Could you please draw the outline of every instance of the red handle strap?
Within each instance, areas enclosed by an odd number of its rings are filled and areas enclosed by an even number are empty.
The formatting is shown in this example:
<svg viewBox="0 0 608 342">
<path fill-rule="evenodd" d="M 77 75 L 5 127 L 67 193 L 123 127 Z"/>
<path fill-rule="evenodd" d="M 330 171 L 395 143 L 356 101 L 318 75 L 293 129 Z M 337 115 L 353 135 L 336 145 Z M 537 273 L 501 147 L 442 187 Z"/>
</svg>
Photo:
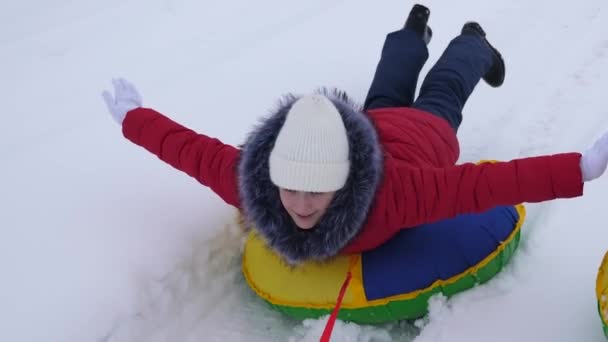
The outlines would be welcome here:
<svg viewBox="0 0 608 342">
<path fill-rule="evenodd" d="M 340 290 L 339 295 L 337 299 L 336 305 L 333 310 L 327 322 L 322 335 L 319 342 L 329 342 L 333 329 L 336 320 L 344 297 L 352 276 L 351 272 L 353 267 L 354 267 L 355 261 L 352 257 L 348 273 L 346 274 L 346 278 Z"/>
</svg>

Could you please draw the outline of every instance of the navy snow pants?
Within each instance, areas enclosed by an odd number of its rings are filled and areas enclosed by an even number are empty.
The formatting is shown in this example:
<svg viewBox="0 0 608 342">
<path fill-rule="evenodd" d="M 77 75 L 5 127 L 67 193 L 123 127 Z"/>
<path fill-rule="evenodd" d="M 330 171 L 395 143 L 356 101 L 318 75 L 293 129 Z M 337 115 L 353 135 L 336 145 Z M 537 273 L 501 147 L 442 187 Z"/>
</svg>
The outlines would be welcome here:
<svg viewBox="0 0 608 342">
<path fill-rule="evenodd" d="M 377 68 L 364 105 L 365 110 L 377 108 L 394 107 L 413 107 L 430 113 L 447 120 L 456 132 L 462 121 L 462 111 L 466 101 L 481 78 L 489 69 L 492 63 L 492 54 L 490 49 L 479 37 L 468 35 L 460 35 L 453 39 L 435 64 L 429 71 L 422 84 L 418 97 L 414 100 L 419 74 L 428 57 L 428 49 L 418 34 L 408 30 L 403 29 L 388 34 L 385 41 Z"/>
</svg>

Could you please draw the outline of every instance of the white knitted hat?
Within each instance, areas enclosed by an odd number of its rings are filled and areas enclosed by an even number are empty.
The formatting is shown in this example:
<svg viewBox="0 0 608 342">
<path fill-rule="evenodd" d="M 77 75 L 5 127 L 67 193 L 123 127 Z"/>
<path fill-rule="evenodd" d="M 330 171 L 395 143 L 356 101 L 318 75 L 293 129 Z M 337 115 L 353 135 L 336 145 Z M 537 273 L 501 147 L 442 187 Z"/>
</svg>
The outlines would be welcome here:
<svg viewBox="0 0 608 342">
<path fill-rule="evenodd" d="M 337 109 L 327 97 L 320 95 L 312 95 L 303 97 L 295 102 L 287 114 L 286 119 L 279 133 L 269 159 L 270 177 L 274 184 L 285 189 L 314 192 L 325 192 L 336 191 L 343 187 L 348 177 L 350 164 L 349 159 L 349 146 L 345 127 L 340 114 Z"/>
</svg>

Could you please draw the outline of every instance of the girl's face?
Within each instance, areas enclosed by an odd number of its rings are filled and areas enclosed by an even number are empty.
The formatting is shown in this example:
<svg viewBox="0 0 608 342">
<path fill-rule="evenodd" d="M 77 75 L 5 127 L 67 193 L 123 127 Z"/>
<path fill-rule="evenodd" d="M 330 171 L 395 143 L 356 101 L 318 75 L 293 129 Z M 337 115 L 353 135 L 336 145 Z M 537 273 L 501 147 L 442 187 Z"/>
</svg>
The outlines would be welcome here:
<svg viewBox="0 0 608 342">
<path fill-rule="evenodd" d="M 299 228 L 304 229 L 312 229 L 318 222 L 329 206 L 336 192 L 324 192 L 320 193 L 296 191 L 279 188 L 281 201 L 284 207 Z"/>
</svg>

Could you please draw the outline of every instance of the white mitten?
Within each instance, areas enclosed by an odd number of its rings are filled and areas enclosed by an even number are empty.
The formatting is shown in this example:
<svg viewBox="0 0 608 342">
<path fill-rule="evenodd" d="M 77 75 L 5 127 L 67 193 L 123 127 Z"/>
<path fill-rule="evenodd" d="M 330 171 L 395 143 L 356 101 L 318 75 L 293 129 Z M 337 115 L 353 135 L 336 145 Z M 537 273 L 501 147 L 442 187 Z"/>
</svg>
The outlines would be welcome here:
<svg viewBox="0 0 608 342">
<path fill-rule="evenodd" d="M 142 99 L 136 88 L 129 82 L 124 79 L 121 78 L 117 79 L 113 79 L 112 81 L 114 88 L 115 94 L 114 98 L 111 93 L 107 91 L 103 91 L 102 96 L 110 112 L 115 120 L 121 125 L 126 115 L 129 111 L 142 106 Z"/>
<path fill-rule="evenodd" d="M 583 153 L 580 164 L 582 173 L 583 181 L 589 181 L 597 178 L 603 174 L 607 167 L 608 163 L 608 132 L 598 138 L 592 146 Z"/>
</svg>

